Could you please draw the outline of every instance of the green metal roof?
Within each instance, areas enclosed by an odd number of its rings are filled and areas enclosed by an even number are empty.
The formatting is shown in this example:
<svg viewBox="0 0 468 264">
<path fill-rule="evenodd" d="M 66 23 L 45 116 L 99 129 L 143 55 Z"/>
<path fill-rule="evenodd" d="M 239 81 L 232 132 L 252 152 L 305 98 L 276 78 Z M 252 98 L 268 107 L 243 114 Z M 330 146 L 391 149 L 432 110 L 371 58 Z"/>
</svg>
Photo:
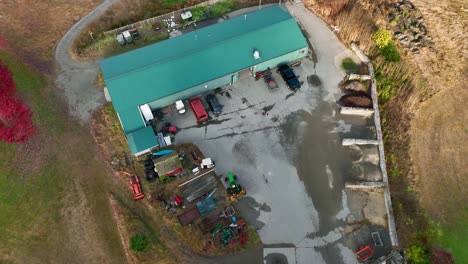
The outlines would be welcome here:
<svg viewBox="0 0 468 264">
<path fill-rule="evenodd" d="M 135 106 L 117 112 L 123 129 L 126 134 L 141 128 L 144 127 L 144 120 L 141 113 L 140 112 L 139 107 Z"/>
<path fill-rule="evenodd" d="M 275 5 L 207 27 L 164 41 L 157 43 L 100 61 L 103 76 L 113 103 L 115 110 L 118 114 L 132 152 L 134 154 L 158 145 L 156 137 L 150 126 L 146 128 L 138 106 L 176 93 L 269 60 L 307 47 L 308 45 L 301 31 L 296 22 L 288 12 L 280 6 Z M 252 53 L 256 50 L 260 52 L 260 59 L 254 59 Z"/>
<path fill-rule="evenodd" d="M 159 144 L 156 136 L 151 126 L 148 126 L 127 134 L 127 140 L 131 150 L 132 154 L 136 154 L 143 151 L 147 150 L 151 148 L 159 146 Z"/>
<path fill-rule="evenodd" d="M 269 7 L 207 27 L 158 43 L 100 61 L 104 78 L 115 109 L 118 113 L 167 96 L 220 77 L 252 66 L 279 56 L 307 47 L 307 43 L 302 34 L 296 22 L 286 10 L 277 5 Z M 256 60 L 252 57 L 254 50 L 259 50 L 261 58 Z M 125 131 L 127 126 L 126 121 L 122 120 Z"/>
</svg>

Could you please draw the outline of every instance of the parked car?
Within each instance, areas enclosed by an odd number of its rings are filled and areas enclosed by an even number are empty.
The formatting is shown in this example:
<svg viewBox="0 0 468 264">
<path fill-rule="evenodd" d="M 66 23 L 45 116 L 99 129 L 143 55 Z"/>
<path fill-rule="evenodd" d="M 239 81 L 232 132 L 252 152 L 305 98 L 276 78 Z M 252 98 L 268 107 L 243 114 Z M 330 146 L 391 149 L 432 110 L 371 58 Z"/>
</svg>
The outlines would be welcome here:
<svg viewBox="0 0 468 264">
<path fill-rule="evenodd" d="M 162 27 L 160 23 L 156 23 L 152 24 L 152 27 L 154 31 L 157 31 L 161 29 Z"/>
<path fill-rule="evenodd" d="M 127 44 L 131 43 L 133 42 L 133 38 L 129 30 L 125 30 L 127 31 L 123 31 L 122 34 Z"/>
<path fill-rule="evenodd" d="M 214 94 L 210 94 L 206 96 L 206 100 L 209 105 L 210 108 L 213 113 L 213 114 L 218 115 L 221 113 L 222 113 L 222 108 L 223 108 Z"/>
<path fill-rule="evenodd" d="M 190 102 L 189 103 L 195 115 L 197 122 L 201 122 L 205 121 L 209 117 L 200 99 L 198 98 L 197 98 L 190 100 Z"/>
<path fill-rule="evenodd" d="M 301 84 L 298 79 L 294 72 L 288 64 L 284 64 L 280 66 L 279 65 L 278 72 L 279 72 L 289 88 L 294 91 L 296 91 L 301 88 Z"/>
<path fill-rule="evenodd" d="M 196 151 L 194 150 L 192 150 L 191 153 L 192 157 L 195 161 L 199 160 L 199 157 Z"/>
<path fill-rule="evenodd" d="M 133 196 L 135 201 L 139 200 L 144 198 L 145 196 L 142 191 L 139 179 L 137 175 L 131 175 L 129 179 L 130 183 L 132 186 Z"/>
<path fill-rule="evenodd" d="M 129 30 L 130 33 L 133 39 L 133 40 L 137 40 L 140 39 L 140 35 L 137 29 L 136 28 L 134 29 Z"/>
<path fill-rule="evenodd" d="M 182 100 L 179 100 L 175 102 L 175 105 L 176 109 L 179 113 L 180 114 L 184 114 L 186 112 L 185 107 L 185 106 Z"/>
<path fill-rule="evenodd" d="M 126 44 L 126 42 L 124 38 L 123 34 L 118 34 L 116 38 L 119 44 L 120 45 L 122 46 Z"/>
</svg>

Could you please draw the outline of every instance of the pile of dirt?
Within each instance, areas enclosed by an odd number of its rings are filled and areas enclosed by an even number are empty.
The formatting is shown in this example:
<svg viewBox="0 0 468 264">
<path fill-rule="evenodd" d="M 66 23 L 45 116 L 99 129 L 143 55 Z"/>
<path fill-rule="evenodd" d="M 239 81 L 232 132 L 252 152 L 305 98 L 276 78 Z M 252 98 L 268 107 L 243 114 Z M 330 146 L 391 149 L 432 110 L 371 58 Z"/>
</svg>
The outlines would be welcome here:
<svg viewBox="0 0 468 264">
<path fill-rule="evenodd" d="M 349 93 L 358 92 L 368 94 L 368 87 L 367 87 L 362 83 L 358 81 L 347 81 L 345 82 L 340 84 L 339 86 L 343 93 Z"/>
<path fill-rule="evenodd" d="M 365 95 L 360 95 L 349 94 L 342 96 L 338 101 L 340 105 L 347 107 L 351 107 L 368 108 L 372 108 L 372 102 L 371 98 Z"/>
</svg>

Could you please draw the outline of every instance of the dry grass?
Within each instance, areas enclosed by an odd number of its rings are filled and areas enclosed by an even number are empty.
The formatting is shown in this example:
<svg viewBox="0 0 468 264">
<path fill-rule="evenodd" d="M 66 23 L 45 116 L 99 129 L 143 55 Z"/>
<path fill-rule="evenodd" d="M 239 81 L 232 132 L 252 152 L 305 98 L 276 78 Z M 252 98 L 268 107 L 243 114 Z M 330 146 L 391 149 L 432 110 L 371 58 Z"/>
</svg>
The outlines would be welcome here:
<svg viewBox="0 0 468 264">
<path fill-rule="evenodd" d="M 86 0 L 74 1 L 70 0 L 54 1 L 20 0 L 22 1 L 0 1 L 0 35 L 4 35 L 7 40 L 9 48 L 12 49 L 19 58 L 43 72 L 49 74 L 53 72 L 53 48 L 64 33 L 76 22 L 85 15 L 99 3 L 99 0 Z"/>
<path fill-rule="evenodd" d="M 134 214 L 113 196 L 111 194 L 110 199 L 111 206 L 113 210 L 114 217 L 126 255 L 128 264 L 145 263 L 165 264 L 168 263 L 176 263 L 175 259 L 170 254 L 168 250 L 159 240 L 154 230 L 143 222 L 138 216 Z M 129 250 L 130 242 L 129 244 L 130 237 L 136 234 L 143 234 L 150 240 L 150 244 L 148 249 L 141 253 L 134 252 Z"/>
</svg>

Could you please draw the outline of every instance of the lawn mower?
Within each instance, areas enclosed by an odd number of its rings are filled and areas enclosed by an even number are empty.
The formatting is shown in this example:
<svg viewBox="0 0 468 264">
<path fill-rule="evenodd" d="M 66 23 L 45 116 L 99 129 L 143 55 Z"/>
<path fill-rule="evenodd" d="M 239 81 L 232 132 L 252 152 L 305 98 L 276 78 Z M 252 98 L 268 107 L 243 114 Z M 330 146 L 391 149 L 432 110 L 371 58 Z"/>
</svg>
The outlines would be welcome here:
<svg viewBox="0 0 468 264">
<path fill-rule="evenodd" d="M 228 174 L 228 177 L 226 178 L 229 184 L 228 188 L 227 186 L 227 191 L 230 196 L 231 201 L 234 202 L 240 197 L 246 194 L 246 190 L 239 184 L 236 183 L 237 176 L 232 174 L 230 171 Z"/>
</svg>

